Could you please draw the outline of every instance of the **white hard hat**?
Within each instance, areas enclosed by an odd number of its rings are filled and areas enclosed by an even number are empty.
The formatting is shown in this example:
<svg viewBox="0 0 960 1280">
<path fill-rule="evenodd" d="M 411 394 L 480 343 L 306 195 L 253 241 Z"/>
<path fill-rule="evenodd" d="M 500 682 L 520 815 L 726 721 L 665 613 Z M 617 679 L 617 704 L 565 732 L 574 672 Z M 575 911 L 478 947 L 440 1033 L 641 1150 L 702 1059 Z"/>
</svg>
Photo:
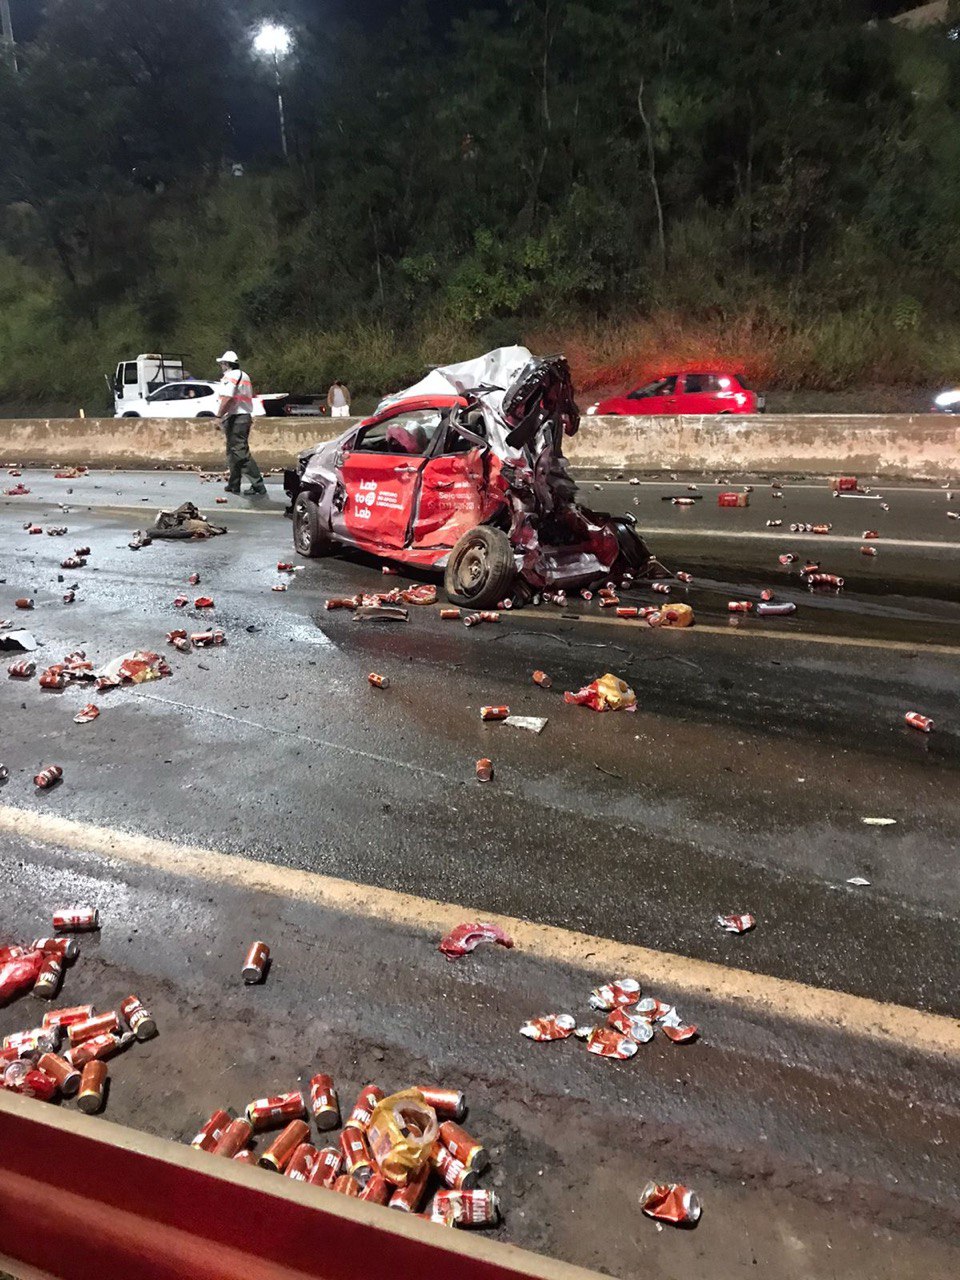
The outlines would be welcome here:
<svg viewBox="0 0 960 1280">
<path fill-rule="evenodd" d="M 228 350 L 217 359 L 217 363 L 239 363 L 236 351 Z"/>
</svg>

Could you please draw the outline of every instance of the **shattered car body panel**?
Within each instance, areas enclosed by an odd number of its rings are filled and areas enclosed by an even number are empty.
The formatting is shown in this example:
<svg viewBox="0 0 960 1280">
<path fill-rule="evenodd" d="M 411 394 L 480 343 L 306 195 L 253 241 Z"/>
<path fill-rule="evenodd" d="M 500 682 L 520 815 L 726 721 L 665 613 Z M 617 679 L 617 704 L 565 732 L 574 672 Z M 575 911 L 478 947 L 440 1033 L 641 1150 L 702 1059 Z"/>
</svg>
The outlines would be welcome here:
<svg viewBox="0 0 960 1280">
<path fill-rule="evenodd" d="M 435 370 L 419 383 L 383 401 L 373 416 L 302 456 L 299 472 L 286 472 L 285 484 L 295 509 L 295 545 L 302 554 L 314 554 L 331 539 L 394 561 L 429 568 L 443 569 L 462 540 L 484 526 L 509 541 L 515 576 L 530 589 L 571 587 L 610 577 L 667 576 L 633 528 L 633 518 L 596 514 L 579 504 L 562 450 L 562 436 L 574 434 L 580 424 L 566 360 L 561 357 L 535 360 L 524 347 L 494 351 L 478 359 Z M 298 511 L 310 536 L 305 542 L 298 530 Z"/>
</svg>

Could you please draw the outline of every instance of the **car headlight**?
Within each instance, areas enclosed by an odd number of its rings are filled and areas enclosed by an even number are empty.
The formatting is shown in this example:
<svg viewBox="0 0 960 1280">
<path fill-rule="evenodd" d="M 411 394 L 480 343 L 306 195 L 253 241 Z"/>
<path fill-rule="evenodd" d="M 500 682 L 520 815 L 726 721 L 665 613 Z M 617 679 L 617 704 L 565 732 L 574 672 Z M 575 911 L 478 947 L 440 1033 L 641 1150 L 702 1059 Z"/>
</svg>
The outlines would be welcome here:
<svg viewBox="0 0 960 1280">
<path fill-rule="evenodd" d="M 944 406 L 952 404 L 956 402 L 960 395 L 956 390 L 942 392 L 934 398 L 934 403 L 939 406 Z"/>
</svg>

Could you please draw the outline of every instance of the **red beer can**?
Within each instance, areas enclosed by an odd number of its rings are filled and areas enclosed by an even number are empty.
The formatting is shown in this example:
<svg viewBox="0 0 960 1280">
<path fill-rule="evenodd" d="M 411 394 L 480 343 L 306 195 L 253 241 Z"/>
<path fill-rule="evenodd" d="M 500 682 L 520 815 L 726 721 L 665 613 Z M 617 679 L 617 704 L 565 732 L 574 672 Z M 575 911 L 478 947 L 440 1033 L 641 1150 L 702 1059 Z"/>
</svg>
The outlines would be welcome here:
<svg viewBox="0 0 960 1280">
<path fill-rule="evenodd" d="M 63 775 L 63 770 L 61 766 L 55 765 L 51 765 L 41 770 L 33 779 L 36 787 L 39 789 L 48 789 L 60 781 Z"/>
<path fill-rule="evenodd" d="M 36 664 L 33 660 L 25 659 L 20 659 L 8 665 L 8 675 L 13 678 L 27 679 L 32 678 L 36 671 Z"/>
<path fill-rule="evenodd" d="M 347 1169 L 352 1174 L 362 1175 L 372 1171 L 372 1159 L 366 1139 L 362 1131 L 356 1127 L 347 1125 L 342 1131 L 340 1138 L 340 1151 Z"/>
<path fill-rule="evenodd" d="M 907 724 L 915 729 L 928 733 L 933 729 L 934 723 L 932 719 L 915 711 L 910 711 L 905 714 L 905 720 Z"/>
<path fill-rule="evenodd" d="M 339 1149 L 329 1146 L 320 1150 L 315 1166 L 307 1180 L 310 1184 L 330 1187 L 341 1172 L 343 1162 Z"/>
<path fill-rule="evenodd" d="M 94 1006 L 89 1004 L 56 1010 L 51 1010 L 44 1014 L 42 1025 L 44 1029 L 65 1029 L 75 1023 L 85 1021 L 94 1015 Z"/>
<path fill-rule="evenodd" d="M 106 1063 L 99 1060 L 94 1060 L 87 1063 L 83 1068 L 79 1092 L 77 1098 L 77 1107 L 86 1114 L 92 1114 L 102 1109 L 104 1102 L 108 1070 Z"/>
<path fill-rule="evenodd" d="M 256 1166 L 257 1160 L 255 1153 L 250 1148 L 244 1148 L 231 1158 L 234 1162 Z"/>
<path fill-rule="evenodd" d="M 54 1081 L 64 1097 L 70 1097 L 77 1093 L 81 1082 L 81 1072 L 62 1057 L 53 1053 L 48 1053 L 41 1055 L 36 1066 Z"/>
<path fill-rule="evenodd" d="M 639 607 L 621 606 L 616 608 L 615 613 L 617 617 L 627 619 L 637 618 L 639 614 Z"/>
<path fill-rule="evenodd" d="M 752 611 L 754 605 L 749 601 L 728 601 L 728 611 L 732 613 L 747 613 Z"/>
<path fill-rule="evenodd" d="M 3 1074 L 3 1086 L 21 1095 L 43 1101 L 51 1101 L 57 1093 L 57 1084 L 52 1078 L 29 1062 L 24 1060 L 8 1064 Z"/>
<path fill-rule="evenodd" d="M 250 947 L 243 965 L 242 972 L 243 979 L 246 984 L 254 984 L 262 981 L 265 975 L 267 965 L 270 955 L 270 949 L 264 941 L 255 941 Z"/>
<path fill-rule="evenodd" d="M 64 1055 L 70 1063 L 77 1067 L 82 1067 L 92 1060 L 110 1057 L 122 1047 L 122 1039 L 115 1034 L 107 1032 L 86 1040 L 72 1048 Z"/>
<path fill-rule="evenodd" d="M 510 710 L 508 706 L 481 706 L 481 719 L 484 721 L 501 721 L 506 719 L 510 715 Z"/>
<path fill-rule="evenodd" d="M 384 1205 L 388 1204 L 394 1189 L 393 1185 L 379 1174 L 375 1172 L 362 1190 L 359 1198 L 368 1202 Z"/>
<path fill-rule="evenodd" d="M 46 954 L 58 955 L 64 962 L 71 963 L 76 959 L 79 953 L 79 944 L 77 938 L 58 937 L 35 939 L 31 945 L 33 949 L 38 950 Z"/>
<path fill-rule="evenodd" d="M 533 672 L 532 676 L 533 682 L 542 688 L 549 689 L 552 685 L 552 678 L 543 671 L 538 669 Z"/>
<path fill-rule="evenodd" d="M 15 608 L 23 610 L 32 610 L 34 607 L 34 603 L 32 599 L 26 598 L 20 598 L 15 601 Z"/>
<path fill-rule="evenodd" d="M 460 1090 L 435 1086 L 418 1085 L 417 1089 L 422 1095 L 428 1106 L 432 1107 L 440 1118 L 446 1118 L 458 1121 L 462 1120 L 466 1113 L 466 1103 L 465 1094 Z"/>
<path fill-rule="evenodd" d="M 246 1105 L 245 1114 L 254 1131 L 258 1133 L 268 1129 L 277 1127 L 295 1119 L 302 1119 L 307 1113 L 303 1098 L 299 1091 L 292 1091 L 285 1094 L 255 1100 Z"/>
<path fill-rule="evenodd" d="M 661 594 L 671 594 L 671 588 L 669 584 L 661 582 L 654 582 L 650 585 L 652 590 Z"/>
<path fill-rule="evenodd" d="M 156 1021 L 135 994 L 124 999 L 120 1005 L 120 1012 L 130 1029 L 139 1041 L 145 1041 L 157 1035 Z"/>
<path fill-rule="evenodd" d="M 457 1226 L 478 1226 L 495 1225 L 499 1217 L 499 1204 L 495 1191 L 484 1189 L 473 1190 L 443 1190 L 436 1193 L 431 1208 L 433 1213 L 443 1217 L 451 1213 Z"/>
<path fill-rule="evenodd" d="M 376 673 L 371 672 L 368 676 L 368 682 L 373 686 L 379 688 L 388 688 L 390 684 L 389 677 Z"/>
<path fill-rule="evenodd" d="M 310 1142 L 302 1142 L 294 1151 L 284 1171 L 285 1176 L 296 1181 L 307 1182 L 314 1168 L 319 1152 Z"/>
<path fill-rule="evenodd" d="M 455 608 L 442 608 L 439 615 L 442 620 L 458 620 L 460 617 L 460 610 Z"/>
<path fill-rule="evenodd" d="M 358 1199 L 362 1190 L 360 1182 L 356 1178 L 349 1174 L 345 1174 L 337 1177 L 331 1187 L 334 1192 Z"/>
<path fill-rule="evenodd" d="M 481 758 L 476 763 L 476 776 L 479 781 L 486 782 L 492 779 L 494 771 L 492 761 L 488 758 Z"/>
<path fill-rule="evenodd" d="M 422 1203 L 431 1173 L 431 1165 L 428 1161 L 417 1174 L 409 1180 L 406 1186 L 395 1190 L 389 1201 L 389 1208 L 409 1213 L 416 1213 Z"/>
<path fill-rule="evenodd" d="M 63 962 L 59 956 L 52 954 L 47 954 L 44 959 L 33 987 L 33 994 L 43 999 L 52 999 L 57 994 L 62 974 Z"/>
<path fill-rule="evenodd" d="M 431 1164 L 447 1187 L 454 1189 L 473 1189 L 477 1183 L 477 1173 L 470 1170 L 450 1152 L 444 1144 L 438 1140 L 435 1144 L 431 1154 Z"/>
<path fill-rule="evenodd" d="M 249 1144 L 252 1136 L 252 1127 L 248 1121 L 242 1118 L 235 1118 L 227 1125 L 213 1149 L 212 1154 L 232 1159 Z"/>
<path fill-rule="evenodd" d="M 99 909 L 80 906 L 73 906 L 54 911 L 52 918 L 52 926 L 55 932 L 72 931 L 94 931 L 100 929 Z"/>
<path fill-rule="evenodd" d="M 189 1143 L 192 1148 L 208 1152 L 213 1152 L 233 1118 L 226 1109 L 218 1109 L 210 1117 Z"/>
<path fill-rule="evenodd" d="M 120 1029 L 120 1022 L 118 1014 L 113 1010 L 99 1015 L 94 1015 L 83 1021 L 72 1023 L 67 1030 L 71 1047 L 76 1047 L 85 1041 L 107 1033 L 118 1034 Z"/>
<path fill-rule="evenodd" d="M 260 1156 L 258 1162 L 260 1166 L 280 1173 L 284 1172 L 298 1147 L 305 1142 L 309 1135 L 309 1126 L 304 1120 L 293 1120 L 276 1136 L 271 1144 Z"/>
<path fill-rule="evenodd" d="M 372 1113 L 376 1106 L 385 1096 L 384 1091 L 377 1086 L 371 1084 L 364 1087 L 360 1092 L 345 1125 L 354 1127 L 365 1133 L 371 1121 Z"/>
<path fill-rule="evenodd" d="M 332 1077 L 326 1074 L 318 1073 L 312 1077 L 309 1084 L 310 1096 L 310 1104 L 318 1129 L 325 1132 L 340 1125 L 339 1101 Z"/>
<path fill-rule="evenodd" d="M 489 1158 L 483 1146 L 456 1123 L 448 1120 L 441 1123 L 439 1130 L 440 1140 L 454 1158 L 460 1162 L 468 1170 L 479 1174 L 489 1166 Z"/>
</svg>

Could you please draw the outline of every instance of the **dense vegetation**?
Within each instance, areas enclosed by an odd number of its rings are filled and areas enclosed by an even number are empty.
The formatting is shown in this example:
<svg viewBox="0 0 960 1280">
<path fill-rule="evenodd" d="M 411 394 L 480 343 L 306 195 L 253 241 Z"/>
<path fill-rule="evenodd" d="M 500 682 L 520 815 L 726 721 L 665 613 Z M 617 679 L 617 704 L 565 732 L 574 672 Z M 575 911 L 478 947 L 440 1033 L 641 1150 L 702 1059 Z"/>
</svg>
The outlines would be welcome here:
<svg viewBox="0 0 960 1280">
<path fill-rule="evenodd" d="M 642 0 L 495 0 L 430 9 L 416 2 L 383 24 L 337 22 L 305 0 L 290 12 L 297 44 L 283 66 L 291 155 L 281 162 L 270 66 L 254 60 L 248 33 L 263 7 L 248 0 L 47 0 L 40 26 L 19 49 L 20 72 L 0 71 L 0 400 L 102 404 L 102 375 L 118 357 L 153 348 L 184 352 L 199 373 L 227 342 L 243 350 L 260 383 L 314 389 L 339 373 L 357 390 L 380 391 L 434 363 L 514 339 L 568 351 L 581 388 L 630 381 L 660 366 L 722 357 L 769 385 L 834 388 L 858 382 L 906 382 L 960 377 L 960 45 L 947 25 L 914 32 L 875 22 L 852 0 Z"/>
</svg>

